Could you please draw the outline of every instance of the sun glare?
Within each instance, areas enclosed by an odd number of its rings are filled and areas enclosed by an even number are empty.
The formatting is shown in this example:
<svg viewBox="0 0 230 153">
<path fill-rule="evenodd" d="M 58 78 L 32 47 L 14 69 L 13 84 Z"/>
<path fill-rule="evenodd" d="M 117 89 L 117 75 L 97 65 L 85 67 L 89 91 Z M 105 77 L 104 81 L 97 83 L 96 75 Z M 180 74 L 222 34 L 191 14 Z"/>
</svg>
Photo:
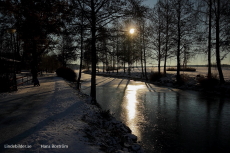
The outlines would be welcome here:
<svg viewBox="0 0 230 153">
<path fill-rule="evenodd" d="M 132 34 L 135 32 L 135 29 L 132 28 L 132 30 L 131 28 L 129 32 Z"/>
<path fill-rule="evenodd" d="M 127 96 L 126 94 L 127 101 L 127 105 L 126 107 L 128 111 L 128 116 L 129 120 L 131 120 L 135 118 L 136 114 L 136 106 L 138 102 L 137 99 L 137 91 L 142 88 L 143 88 L 143 85 L 128 85 L 127 88 Z"/>
</svg>

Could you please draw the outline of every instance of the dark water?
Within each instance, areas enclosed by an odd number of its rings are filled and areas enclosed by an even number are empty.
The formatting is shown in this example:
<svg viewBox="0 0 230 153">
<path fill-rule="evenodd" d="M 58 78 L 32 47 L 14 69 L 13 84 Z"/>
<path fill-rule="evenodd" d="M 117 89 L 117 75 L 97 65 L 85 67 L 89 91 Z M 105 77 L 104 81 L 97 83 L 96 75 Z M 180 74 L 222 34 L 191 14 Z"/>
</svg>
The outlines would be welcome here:
<svg viewBox="0 0 230 153">
<path fill-rule="evenodd" d="M 173 89 L 165 87 L 158 87 L 151 84 L 147 84 L 143 82 L 129 81 L 126 79 L 119 79 L 99 77 L 98 79 L 97 92 L 97 98 L 103 109 L 110 109 L 114 116 L 129 126 L 134 134 L 138 136 L 138 140 L 142 142 L 145 150 L 148 153 L 154 152 L 159 153 L 194 153 L 217 152 L 225 153 L 230 152 L 230 99 L 226 97 L 219 97 L 211 95 L 207 95 L 193 91 L 184 91 L 177 89 Z M 89 92 L 88 83 L 83 84 L 83 91 Z"/>
</svg>

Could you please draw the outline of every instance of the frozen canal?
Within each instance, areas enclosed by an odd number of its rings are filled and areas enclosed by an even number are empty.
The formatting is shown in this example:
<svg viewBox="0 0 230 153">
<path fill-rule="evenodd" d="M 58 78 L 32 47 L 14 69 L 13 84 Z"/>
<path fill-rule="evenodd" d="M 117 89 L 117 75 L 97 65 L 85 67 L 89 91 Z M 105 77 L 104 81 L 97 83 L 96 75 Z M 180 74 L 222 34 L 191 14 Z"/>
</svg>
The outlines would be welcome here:
<svg viewBox="0 0 230 153">
<path fill-rule="evenodd" d="M 97 101 L 101 104 L 102 108 L 106 110 L 110 109 L 114 116 L 118 119 L 127 124 L 142 143 L 147 153 L 153 152 L 160 153 L 180 153 L 189 152 L 193 153 L 216 152 L 230 152 L 230 98 L 224 97 L 219 97 L 210 95 L 206 95 L 193 91 L 184 91 L 177 89 L 162 87 L 158 87 L 154 85 L 138 81 L 134 81 L 120 78 L 114 78 L 97 76 Z M 90 75 L 84 73 L 83 75 L 82 91 L 89 94 L 90 90 Z"/>
</svg>

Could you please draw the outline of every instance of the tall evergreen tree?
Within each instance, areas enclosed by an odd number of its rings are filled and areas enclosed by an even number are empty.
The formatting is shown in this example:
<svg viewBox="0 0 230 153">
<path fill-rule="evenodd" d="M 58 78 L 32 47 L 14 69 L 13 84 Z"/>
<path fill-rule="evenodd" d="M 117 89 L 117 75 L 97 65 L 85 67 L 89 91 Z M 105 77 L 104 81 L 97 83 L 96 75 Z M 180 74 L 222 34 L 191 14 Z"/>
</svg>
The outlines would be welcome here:
<svg viewBox="0 0 230 153">
<path fill-rule="evenodd" d="M 70 13 L 70 8 L 68 4 L 64 1 L 53 0 L 47 1 L 25 0 L 18 1 L 8 0 L 3 0 L 1 3 L 3 9 L 0 11 L 4 14 L 11 14 L 14 18 L 13 24 L 12 22 L 13 27 L 17 29 L 17 34 L 19 35 L 19 39 L 23 41 L 24 51 L 27 54 L 32 54 L 31 69 L 34 80 L 37 78 L 37 72 L 38 68 L 39 58 L 47 49 L 51 43 L 51 39 L 50 34 L 56 34 L 60 32 L 60 28 L 65 24 L 63 23 L 69 21 L 72 19 L 66 15 Z"/>
</svg>

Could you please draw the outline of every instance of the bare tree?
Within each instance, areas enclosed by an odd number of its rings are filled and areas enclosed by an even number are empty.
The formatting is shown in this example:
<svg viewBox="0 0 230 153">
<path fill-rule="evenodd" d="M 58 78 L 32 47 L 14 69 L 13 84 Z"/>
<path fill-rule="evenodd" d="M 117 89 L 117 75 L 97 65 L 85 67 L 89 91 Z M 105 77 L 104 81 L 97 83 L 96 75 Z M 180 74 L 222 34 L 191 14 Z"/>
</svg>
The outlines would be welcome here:
<svg viewBox="0 0 230 153">
<path fill-rule="evenodd" d="M 59 44 L 57 46 L 58 51 L 57 54 L 59 60 L 62 64 L 63 67 L 66 67 L 68 62 L 71 61 L 72 61 L 76 60 L 77 56 L 76 51 L 76 47 L 74 45 L 74 41 L 75 41 L 72 36 L 70 32 L 69 32 L 66 30 L 68 29 L 64 30 L 59 39 Z"/>
<path fill-rule="evenodd" d="M 229 20 L 230 22 L 229 15 L 229 11 L 230 3 L 229 1 L 219 0 L 214 0 L 213 2 L 214 10 L 215 22 L 216 28 L 215 26 L 216 38 L 216 42 L 215 46 L 216 52 L 216 62 L 218 70 L 220 83 L 222 84 L 225 83 L 225 82 L 221 66 L 221 60 L 223 60 L 229 52 Z M 222 54 L 222 58 L 221 56 Z"/>
<path fill-rule="evenodd" d="M 177 33 L 175 38 L 174 39 L 177 44 L 177 49 L 176 53 L 177 61 L 177 73 L 176 78 L 178 83 L 182 82 L 181 81 L 180 71 L 181 65 L 181 50 L 182 50 L 184 46 L 188 46 L 183 44 L 185 44 L 192 41 L 188 41 L 188 39 L 192 40 L 192 32 L 194 29 L 196 24 L 196 18 L 194 18 L 193 5 L 190 0 L 172 0 L 171 7 L 175 16 L 175 21 L 176 33 Z"/>
<path fill-rule="evenodd" d="M 59 33 L 64 21 L 71 20 L 66 14 L 70 13 L 72 9 L 69 9 L 69 5 L 64 1 L 55 1 L 57 0 L 49 1 L 40 1 L 28 0 L 14 1 L 2 0 L 1 3 L 1 12 L 4 14 L 11 14 L 14 20 L 11 22 L 13 27 L 16 28 L 20 39 L 23 41 L 24 48 L 23 49 L 26 54 L 32 54 L 32 57 L 29 58 L 33 60 L 30 63 L 33 79 L 37 78 L 38 65 L 40 56 L 46 52 L 52 42 L 49 36 L 54 33 Z"/>
<path fill-rule="evenodd" d="M 209 5 L 209 12 L 208 17 L 209 15 L 208 28 L 208 77 L 210 80 L 211 76 L 211 41 L 212 33 L 211 35 L 212 29 L 212 0 L 209 0 L 208 7 Z"/>
<path fill-rule="evenodd" d="M 77 0 L 77 3 L 80 9 L 81 9 L 85 12 L 90 12 L 84 14 L 85 19 L 90 23 L 91 43 L 91 61 L 92 65 L 91 80 L 91 90 L 90 94 L 92 99 L 91 98 L 92 103 L 96 103 L 96 70 L 97 58 L 96 60 L 97 54 L 96 41 L 96 37 L 98 30 L 99 27 L 102 27 L 106 25 L 115 19 L 122 16 L 121 15 L 120 11 L 124 10 L 120 8 L 126 6 L 126 2 L 122 0 L 123 1 L 111 0 Z M 125 11 L 127 9 L 125 8 L 124 8 Z"/>
<path fill-rule="evenodd" d="M 163 43 L 164 37 L 163 28 L 163 20 L 159 5 L 156 5 L 151 14 L 151 19 L 153 35 L 153 50 L 156 52 L 153 52 L 153 59 L 156 59 L 158 63 L 158 73 L 160 74 L 161 61 L 163 60 L 163 49 L 164 41 Z"/>
<path fill-rule="evenodd" d="M 208 17 L 208 23 L 205 22 L 205 18 L 203 22 L 206 24 L 200 26 L 204 26 L 208 25 L 208 45 L 207 49 L 208 53 L 208 78 L 211 78 L 211 65 L 212 67 L 211 60 L 211 51 L 214 47 L 215 45 L 216 62 L 217 68 L 218 66 L 219 78 L 221 83 L 224 83 L 224 80 L 221 65 L 221 60 L 222 60 L 227 56 L 228 52 L 226 52 L 227 48 L 224 47 L 228 46 L 228 36 L 226 35 L 228 30 L 226 28 L 229 22 L 229 17 L 226 13 L 229 8 L 229 2 L 220 0 L 221 1 L 215 0 L 204 0 L 200 2 L 200 8 L 197 8 L 201 15 L 201 19 L 204 15 Z M 206 36 L 205 34 L 202 35 Z"/>
<path fill-rule="evenodd" d="M 161 17 L 163 21 L 163 25 L 164 41 L 164 45 L 163 49 L 164 55 L 164 75 L 166 75 L 167 59 L 170 58 L 170 55 L 174 46 L 174 44 L 172 40 L 172 36 L 174 31 L 173 30 L 173 13 L 170 9 L 170 5 L 171 1 L 169 0 L 161 0 L 163 1 L 159 1 L 158 4 L 160 8 L 161 12 Z"/>
</svg>

